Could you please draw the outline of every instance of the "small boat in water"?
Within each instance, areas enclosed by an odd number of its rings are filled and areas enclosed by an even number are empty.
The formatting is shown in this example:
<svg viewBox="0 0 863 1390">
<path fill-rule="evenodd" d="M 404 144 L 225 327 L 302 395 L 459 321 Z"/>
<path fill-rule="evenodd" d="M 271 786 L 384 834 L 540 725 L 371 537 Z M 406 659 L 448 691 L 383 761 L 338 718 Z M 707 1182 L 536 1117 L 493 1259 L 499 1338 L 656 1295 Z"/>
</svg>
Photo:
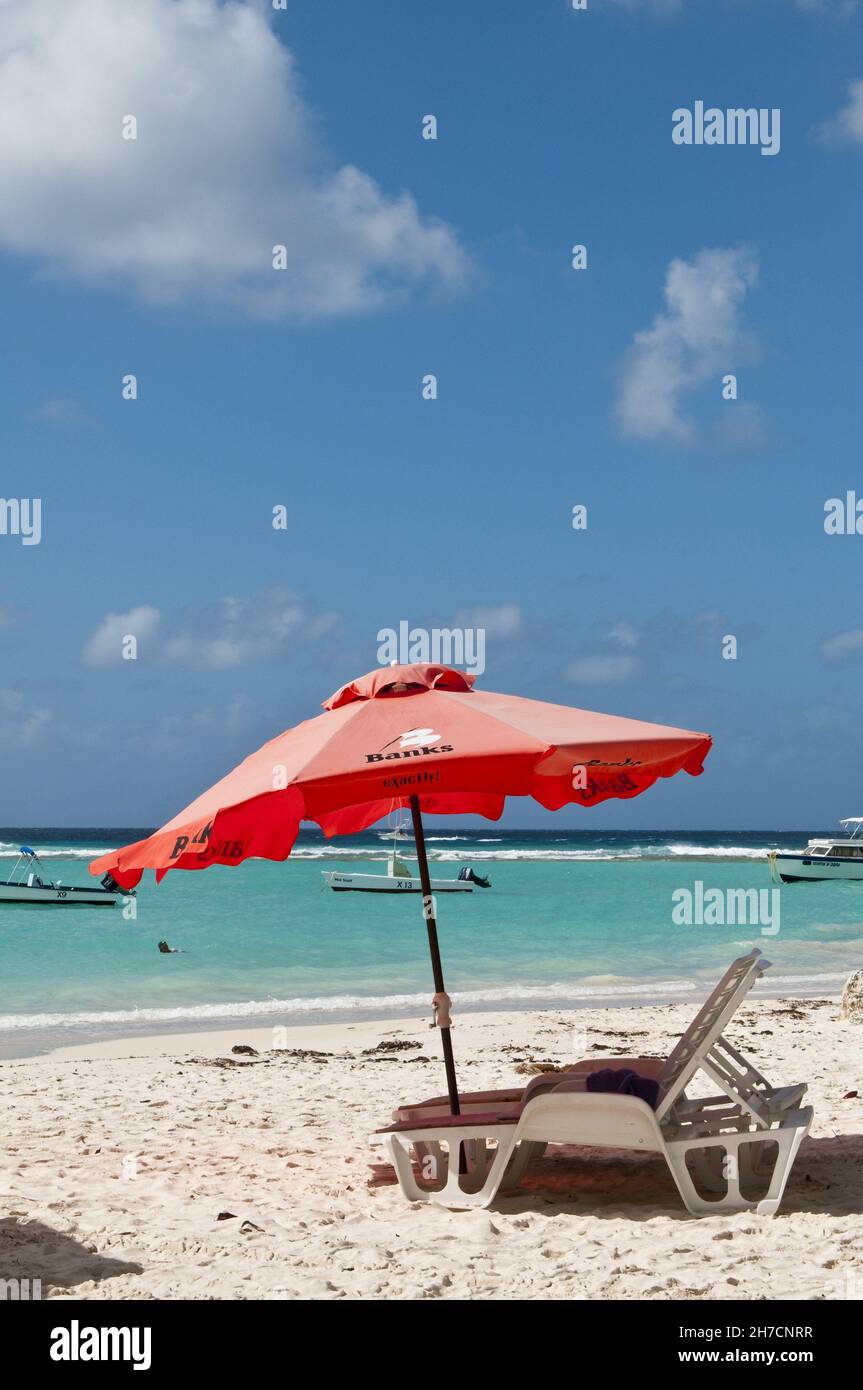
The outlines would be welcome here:
<svg viewBox="0 0 863 1390">
<path fill-rule="evenodd" d="M 33 849 L 21 845 L 18 858 L 8 879 L 0 882 L 0 904 L 40 906 L 113 906 L 134 893 L 122 890 L 109 874 L 104 875 L 99 886 L 79 887 L 52 880 Z"/>
<path fill-rule="evenodd" d="M 398 842 L 405 830 L 400 826 L 395 829 L 392 848 L 387 859 L 387 869 L 385 873 L 378 873 L 323 871 L 324 883 L 335 891 L 355 891 L 397 893 L 408 892 L 422 893 L 421 880 L 398 854 Z M 491 887 L 490 881 L 475 874 L 471 868 L 464 866 L 456 879 L 431 879 L 431 893 L 456 892 L 472 892 L 474 886 Z"/>
<path fill-rule="evenodd" d="M 785 883 L 808 881 L 845 880 L 863 880 L 863 817 L 853 817 L 840 820 L 840 826 L 849 832 L 843 837 L 810 839 L 805 850 L 795 851 L 771 851 L 768 857 L 773 879 Z"/>
</svg>

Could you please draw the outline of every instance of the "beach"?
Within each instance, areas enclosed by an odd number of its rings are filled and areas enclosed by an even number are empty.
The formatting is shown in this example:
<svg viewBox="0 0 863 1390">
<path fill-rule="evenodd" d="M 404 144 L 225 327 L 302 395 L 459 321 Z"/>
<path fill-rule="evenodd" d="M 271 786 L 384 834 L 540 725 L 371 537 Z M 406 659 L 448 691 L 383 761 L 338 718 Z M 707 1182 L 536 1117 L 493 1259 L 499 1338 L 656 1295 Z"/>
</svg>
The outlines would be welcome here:
<svg viewBox="0 0 863 1390">
<path fill-rule="evenodd" d="M 369 1147 L 368 1138 L 396 1105 L 439 1094 L 444 1088 L 439 1039 L 424 1017 L 226 1030 L 103 1041 L 0 1063 L 4 1139 L 0 1149 L 0 1278 L 40 1281 L 43 1299 L 295 1299 L 664 1300 L 859 1299 L 863 1294 L 863 1106 L 861 1078 L 862 1025 L 839 1020 L 839 997 L 779 998 L 756 992 L 744 1004 L 726 1033 L 776 1086 L 806 1080 L 816 1119 L 792 1171 L 779 1215 L 688 1216 L 660 1156 L 553 1148 L 528 1174 L 517 1192 L 499 1197 L 489 1210 L 454 1212 L 404 1201 L 383 1152 Z M 540 1068 L 564 1065 L 585 1056 L 666 1055 L 694 1015 L 692 1002 L 590 1009 L 456 1013 L 453 1037 L 462 1090 L 521 1084 Z"/>
</svg>

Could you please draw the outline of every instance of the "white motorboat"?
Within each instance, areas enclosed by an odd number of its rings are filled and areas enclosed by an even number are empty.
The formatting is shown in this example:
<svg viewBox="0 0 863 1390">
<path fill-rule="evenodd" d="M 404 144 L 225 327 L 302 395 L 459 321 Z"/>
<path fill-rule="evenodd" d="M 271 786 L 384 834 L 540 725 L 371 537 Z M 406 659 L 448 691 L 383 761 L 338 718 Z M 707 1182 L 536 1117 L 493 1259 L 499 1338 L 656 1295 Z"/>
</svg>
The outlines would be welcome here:
<svg viewBox="0 0 863 1390">
<path fill-rule="evenodd" d="M 356 891 L 393 893 L 422 892 L 421 880 L 398 854 L 398 842 L 405 830 L 398 825 L 394 832 L 393 846 L 387 858 L 387 868 L 385 873 L 321 871 L 325 884 L 335 891 Z M 489 880 L 476 875 L 468 866 L 464 866 L 456 879 L 431 879 L 431 893 L 458 892 L 472 892 L 474 886 L 491 887 Z"/>
<path fill-rule="evenodd" d="M 0 882 L 0 904 L 39 906 L 113 906 L 132 894 L 121 889 L 107 873 L 100 882 L 102 886 L 82 887 L 63 884 L 61 880 L 52 880 L 33 849 L 21 845 L 18 858 L 8 879 Z"/>
<path fill-rule="evenodd" d="M 768 856 L 774 881 L 786 883 L 809 881 L 844 880 L 863 880 L 863 816 L 841 819 L 840 826 L 847 831 L 845 836 L 826 838 L 811 838 L 805 849 L 798 851 L 771 851 Z"/>
</svg>

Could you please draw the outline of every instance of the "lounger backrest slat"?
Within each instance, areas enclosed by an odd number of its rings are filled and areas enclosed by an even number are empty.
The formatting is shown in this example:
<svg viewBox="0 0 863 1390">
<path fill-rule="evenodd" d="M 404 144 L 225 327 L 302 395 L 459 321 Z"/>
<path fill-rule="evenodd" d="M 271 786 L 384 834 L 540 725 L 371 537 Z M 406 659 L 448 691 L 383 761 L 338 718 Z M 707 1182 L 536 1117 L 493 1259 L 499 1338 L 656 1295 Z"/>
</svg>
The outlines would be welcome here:
<svg viewBox="0 0 863 1390">
<path fill-rule="evenodd" d="M 786 1088 L 784 1092 L 776 1092 L 759 1070 L 724 1038 L 719 1037 L 702 1063 L 704 1071 L 724 1092 L 732 1101 L 747 1110 L 761 1127 L 769 1129 L 780 1112 L 802 1095 L 805 1087 Z M 780 1096 L 784 1098 L 777 1111 L 777 1100 Z"/>
<path fill-rule="evenodd" d="M 768 1093 L 771 1089 L 768 1081 L 736 1048 L 724 1038 L 718 1038 L 713 1052 L 719 1051 L 742 1071 L 746 1074 L 752 1084 L 761 1088 L 764 1093 Z"/>
<path fill-rule="evenodd" d="M 706 1073 L 726 1094 L 744 1107 L 764 1127 L 769 1127 L 770 1121 L 769 1107 L 762 1092 L 758 1088 L 757 1078 L 758 1074 L 745 1063 L 742 1070 L 739 1066 L 731 1065 L 727 1054 L 723 1053 L 721 1039 L 704 1058 L 702 1064 Z"/>
<path fill-rule="evenodd" d="M 661 1119 L 671 1107 L 721 1035 L 723 1030 L 755 982 L 769 966 L 769 961 L 764 960 L 758 947 L 753 949 L 750 953 L 734 961 L 723 976 L 669 1056 L 660 1073 L 661 1099 L 657 1108 L 657 1118 Z"/>
</svg>

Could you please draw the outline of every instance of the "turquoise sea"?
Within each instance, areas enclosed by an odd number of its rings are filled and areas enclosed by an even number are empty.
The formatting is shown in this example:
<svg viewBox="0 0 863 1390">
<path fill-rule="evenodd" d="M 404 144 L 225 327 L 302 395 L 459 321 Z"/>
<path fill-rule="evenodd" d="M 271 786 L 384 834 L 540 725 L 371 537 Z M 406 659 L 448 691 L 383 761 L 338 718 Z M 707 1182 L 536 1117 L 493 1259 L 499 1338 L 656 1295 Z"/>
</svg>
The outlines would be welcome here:
<svg viewBox="0 0 863 1390">
<path fill-rule="evenodd" d="M 290 860 L 169 874 L 158 888 L 148 873 L 138 891 L 135 920 L 125 920 L 121 909 L 0 907 L 0 1056 L 22 1055 L 94 1038 L 223 1026 L 240 1019 L 259 1025 L 420 1014 L 428 1008 L 432 986 L 420 897 L 334 893 L 322 887 L 321 869 L 382 859 L 390 839 L 382 829 L 336 842 L 304 830 Z M 680 888 L 770 888 L 767 849 L 802 845 L 818 829 L 790 833 L 686 831 L 518 831 L 489 827 L 428 831 L 436 876 L 454 876 L 465 862 L 492 878 L 491 890 L 438 897 L 439 928 L 447 986 L 460 1010 L 610 1004 L 682 996 L 709 985 L 733 956 L 754 943 L 772 960 L 771 988 L 778 993 L 833 991 L 863 962 L 863 883 L 786 885 L 781 889 L 779 933 L 764 937 L 759 927 L 675 925 L 672 894 Z M 52 875 L 70 883 L 88 883 L 87 861 L 97 853 L 149 833 L 145 828 L 56 829 L 0 828 L 0 877 L 6 878 L 21 842 L 34 846 Z M 161 955 L 156 945 L 163 937 L 183 954 Z"/>
</svg>

